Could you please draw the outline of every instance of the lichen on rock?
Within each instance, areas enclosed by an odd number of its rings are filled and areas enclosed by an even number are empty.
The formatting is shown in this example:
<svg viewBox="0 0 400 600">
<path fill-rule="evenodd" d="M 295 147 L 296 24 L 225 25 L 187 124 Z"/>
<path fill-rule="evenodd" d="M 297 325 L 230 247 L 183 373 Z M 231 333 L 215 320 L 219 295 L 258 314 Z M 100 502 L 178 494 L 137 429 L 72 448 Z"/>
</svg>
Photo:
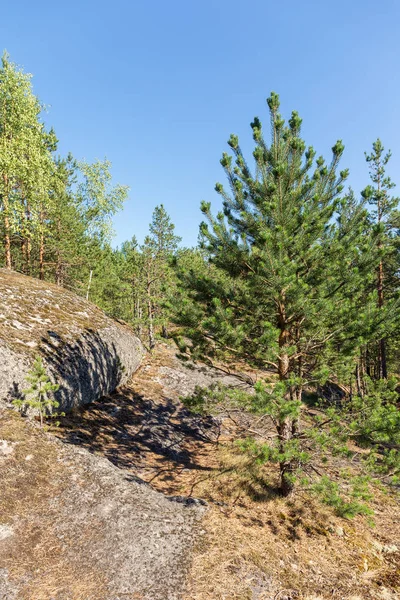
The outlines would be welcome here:
<svg viewBox="0 0 400 600">
<path fill-rule="evenodd" d="M 89 403 L 103 395 L 108 394 L 127 381 L 140 364 L 144 354 L 143 346 L 128 326 L 112 319 L 91 303 L 71 292 L 48 282 L 44 282 L 21 274 L 0 269 L 0 404 L 6 404 L 19 397 L 26 386 L 25 379 L 35 356 L 40 354 L 50 378 L 60 386 L 55 395 L 60 404 L 60 409 L 67 410 L 79 405 Z"/>
</svg>

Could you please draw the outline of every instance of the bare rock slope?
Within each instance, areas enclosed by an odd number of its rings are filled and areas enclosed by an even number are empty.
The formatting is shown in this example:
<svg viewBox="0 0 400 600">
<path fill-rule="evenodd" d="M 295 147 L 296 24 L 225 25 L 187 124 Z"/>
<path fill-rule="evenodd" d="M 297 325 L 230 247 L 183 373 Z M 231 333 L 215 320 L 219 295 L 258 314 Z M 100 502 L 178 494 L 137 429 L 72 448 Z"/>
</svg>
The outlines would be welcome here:
<svg viewBox="0 0 400 600">
<path fill-rule="evenodd" d="M 0 469 L 3 486 L 0 495 L 0 599 L 8 600 L 178 600 L 184 591 L 190 551 L 199 520 L 206 509 L 198 504 L 182 504 L 164 496 L 103 458 L 80 447 L 70 446 L 39 430 L 37 426 L 11 411 L 0 409 Z"/>
<path fill-rule="evenodd" d="M 55 396 L 64 410 L 90 402 L 113 391 L 116 387 L 126 382 L 140 364 L 144 354 L 143 347 L 130 328 L 108 317 L 97 307 L 71 292 L 47 282 L 43 282 L 17 273 L 0 269 L 0 404 L 5 404 L 20 394 L 25 385 L 25 378 L 35 355 L 41 355 L 51 378 L 61 386 Z"/>
</svg>

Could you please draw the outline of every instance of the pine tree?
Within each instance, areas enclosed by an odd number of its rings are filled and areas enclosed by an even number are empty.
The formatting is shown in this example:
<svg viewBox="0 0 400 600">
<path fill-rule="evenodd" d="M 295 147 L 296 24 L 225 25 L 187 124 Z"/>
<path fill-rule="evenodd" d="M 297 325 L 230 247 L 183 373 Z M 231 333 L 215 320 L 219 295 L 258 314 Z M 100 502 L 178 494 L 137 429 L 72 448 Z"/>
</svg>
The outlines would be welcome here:
<svg viewBox="0 0 400 600">
<path fill-rule="evenodd" d="M 176 251 L 181 240 L 181 238 L 175 234 L 175 226 L 172 222 L 162 203 L 161 205 L 155 207 L 152 217 L 152 221 L 149 227 L 150 235 L 150 242 L 154 250 L 160 258 L 167 260 Z"/>
<path fill-rule="evenodd" d="M 121 252 L 124 258 L 124 266 L 122 278 L 127 287 L 127 312 L 124 318 L 126 321 L 131 323 L 137 334 L 140 339 L 142 339 L 144 322 L 144 302 L 142 274 L 142 257 L 139 248 L 139 243 L 134 235 L 131 240 L 124 242 L 121 247 Z"/>
<path fill-rule="evenodd" d="M 251 124 L 255 146 L 255 169 L 253 174 L 241 150 L 237 136 L 232 135 L 228 143 L 234 156 L 224 153 L 221 162 L 228 180 L 230 193 L 219 182 L 215 189 L 223 198 L 223 211 L 213 217 L 210 203 L 202 203 L 202 210 L 208 222 L 201 225 L 203 244 L 211 264 L 208 269 L 182 271 L 181 278 L 186 297 L 182 297 L 176 321 L 184 326 L 184 335 L 191 339 L 193 355 L 217 361 L 244 361 L 256 367 L 272 370 L 279 378 L 273 386 L 267 380 L 258 382 L 256 389 L 258 408 L 270 416 L 276 427 L 278 443 L 276 456 L 280 465 L 280 489 L 285 496 L 293 490 L 296 471 L 301 461 L 299 429 L 303 386 L 327 378 L 330 371 L 324 360 L 337 342 L 346 348 L 346 327 L 361 308 L 355 305 L 374 256 L 374 241 L 363 236 L 364 211 L 360 211 L 341 228 L 334 221 L 343 212 L 346 202 L 339 197 L 348 171 L 337 172 L 344 147 L 340 140 L 332 147 L 332 161 L 327 164 L 322 157 L 315 159 L 315 149 L 306 146 L 300 136 L 301 119 L 295 111 L 286 126 L 279 112 L 279 97 L 273 92 L 268 99 L 272 133 L 271 145 L 266 143 L 258 117 Z"/>
<path fill-rule="evenodd" d="M 143 322 L 147 329 L 149 350 L 153 350 L 156 344 L 156 331 L 160 326 L 164 337 L 166 337 L 168 317 L 166 313 L 167 297 L 171 294 L 171 290 L 174 285 L 174 273 L 171 267 L 171 261 L 181 239 L 174 234 L 175 227 L 164 208 L 161 204 L 155 208 L 149 229 L 150 233 L 145 239 L 140 249 L 140 256 L 137 264 L 138 274 L 137 283 L 140 296 L 141 311 Z"/>
<path fill-rule="evenodd" d="M 386 167 L 391 157 L 391 152 L 385 152 L 381 139 L 377 139 L 373 144 L 371 154 L 364 153 L 370 168 L 370 175 L 373 185 L 369 185 L 363 192 L 363 196 L 371 206 L 371 222 L 381 227 L 383 233 L 379 243 L 379 247 L 381 255 L 377 269 L 376 285 L 378 297 L 378 307 L 383 310 L 387 298 L 393 297 L 393 282 L 397 269 L 397 265 L 394 257 L 396 250 L 396 239 L 399 230 L 398 215 L 399 198 L 391 196 L 390 191 L 396 186 L 386 174 Z M 387 379 L 388 375 L 387 356 L 387 337 L 382 337 L 378 343 L 378 353 L 376 374 L 377 378 Z"/>
<path fill-rule="evenodd" d="M 48 224 L 49 233 L 47 243 L 48 256 L 52 274 L 57 285 L 70 287 L 74 285 L 74 281 L 78 274 L 80 268 L 87 258 L 85 251 L 86 238 L 85 231 L 85 224 L 77 197 L 73 192 L 77 165 L 72 156 L 68 155 L 65 159 L 57 158 L 55 162 L 55 168 L 50 188 L 50 193 L 52 200 Z"/>
<path fill-rule="evenodd" d="M 126 270 L 126 258 L 124 254 L 121 250 L 112 248 L 109 244 L 105 244 L 100 247 L 93 241 L 93 256 L 95 250 L 97 257 L 93 267 L 91 284 L 89 292 L 91 301 L 98 305 L 109 315 L 116 318 L 125 320 L 129 322 L 130 318 L 129 310 L 130 306 L 130 288 L 129 283 L 125 280 Z"/>
<path fill-rule="evenodd" d="M 44 366 L 41 357 L 37 356 L 26 378 L 31 387 L 23 390 L 24 398 L 14 400 L 13 404 L 21 410 L 25 410 L 25 407 L 31 408 L 39 413 L 41 427 L 43 427 L 43 419 L 46 414 L 59 406 L 59 404 L 51 394 L 59 389 L 59 385 L 51 383 L 50 379 L 47 374 Z"/>
</svg>

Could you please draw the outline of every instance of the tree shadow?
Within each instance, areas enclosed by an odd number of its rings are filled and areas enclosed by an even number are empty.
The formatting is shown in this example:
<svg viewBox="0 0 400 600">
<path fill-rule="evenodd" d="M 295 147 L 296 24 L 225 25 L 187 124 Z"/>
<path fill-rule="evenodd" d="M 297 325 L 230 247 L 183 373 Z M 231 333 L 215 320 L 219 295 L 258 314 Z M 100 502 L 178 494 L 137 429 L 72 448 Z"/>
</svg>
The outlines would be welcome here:
<svg viewBox="0 0 400 600">
<path fill-rule="evenodd" d="M 213 471 L 211 467 L 202 466 L 196 459 L 196 452 L 200 445 L 210 443 L 215 425 L 212 419 L 206 419 L 194 416 L 184 407 L 166 397 L 157 402 L 145 398 L 130 388 L 126 387 L 85 407 L 81 407 L 60 419 L 60 426 L 53 432 L 67 443 L 82 446 L 94 453 L 100 453 L 120 469 L 126 469 L 134 472 L 135 480 L 140 480 L 139 476 L 146 472 L 146 479 L 149 483 L 157 478 L 166 484 L 174 482 L 176 475 L 186 470 Z"/>
<path fill-rule="evenodd" d="M 114 343 L 107 341 L 106 337 L 91 329 L 87 329 L 75 340 L 70 341 L 65 340 L 54 331 L 48 331 L 48 336 L 42 337 L 40 351 L 47 364 L 50 375 L 59 386 L 58 390 L 55 394 L 55 399 L 59 402 L 61 410 L 70 410 L 82 404 L 87 404 L 116 389 L 121 380 L 123 368 Z"/>
</svg>

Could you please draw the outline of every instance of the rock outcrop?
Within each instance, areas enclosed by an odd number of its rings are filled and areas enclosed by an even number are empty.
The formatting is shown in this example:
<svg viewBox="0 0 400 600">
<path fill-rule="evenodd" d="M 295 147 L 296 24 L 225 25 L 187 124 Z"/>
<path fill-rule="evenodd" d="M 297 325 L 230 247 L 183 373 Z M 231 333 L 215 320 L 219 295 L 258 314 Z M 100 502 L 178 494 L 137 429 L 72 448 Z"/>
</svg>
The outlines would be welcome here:
<svg viewBox="0 0 400 600">
<path fill-rule="evenodd" d="M 20 395 L 26 385 L 25 378 L 35 356 L 42 356 L 47 371 L 51 379 L 60 386 L 56 396 L 62 410 L 66 410 L 92 401 L 111 392 L 127 381 L 140 364 L 145 352 L 140 342 L 129 327 L 108 317 L 96 306 L 71 292 L 47 282 L 43 282 L 17 273 L 0 269 L 0 404 L 7 404 Z"/>
<path fill-rule="evenodd" d="M 206 509 L 199 503 L 183 503 L 168 498 L 136 480 L 135 475 L 113 465 L 108 460 L 79 447 L 61 442 L 13 412 L 0 409 L 0 437 L 7 452 L 0 452 L 0 470 L 3 490 L 0 494 L 0 598 L 6 600 L 179 600 L 185 591 L 185 582 L 190 563 L 190 552 L 197 534 L 198 524 Z"/>
</svg>

